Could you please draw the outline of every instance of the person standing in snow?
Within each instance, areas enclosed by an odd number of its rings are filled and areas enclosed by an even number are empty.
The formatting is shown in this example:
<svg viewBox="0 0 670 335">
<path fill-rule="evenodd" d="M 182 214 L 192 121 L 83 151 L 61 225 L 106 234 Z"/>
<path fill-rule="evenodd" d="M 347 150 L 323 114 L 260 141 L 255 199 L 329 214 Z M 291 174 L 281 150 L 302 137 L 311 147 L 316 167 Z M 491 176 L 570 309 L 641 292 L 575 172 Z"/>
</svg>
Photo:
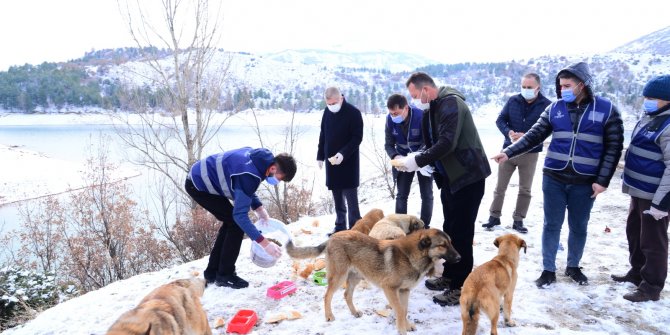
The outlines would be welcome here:
<svg viewBox="0 0 670 335">
<path fill-rule="evenodd" d="M 631 199 L 626 224 L 626 232 L 629 248 L 631 269 L 624 275 L 611 275 L 612 279 L 617 282 L 629 282 L 638 286 L 633 292 L 623 295 L 624 299 L 634 302 L 655 301 L 659 299 L 667 277 L 668 261 L 668 212 L 670 208 L 670 75 L 663 75 L 652 78 L 643 89 L 644 102 L 643 107 L 645 114 L 638 122 L 633 131 L 631 141 L 626 153 L 623 180 L 623 192 L 630 195 Z"/>
<path fill-rule="evenodd" d="M 423 119 L 422 126 L 426 148 L 422 153 L 402 159 L 398 170 L 411 172 L 431 164 L 435 165 L 436 171 L 433 175 L 437 186 L 442 190 L 440 194 L 444 218 L 443 229 L 451 238 L 453 246 L 461 256 L 461 261 L 453 264 L 444 264 L 443 277 L 426 280 L 425 284 L 428 289 L 444 292 L 433 297 L 433 301 L 442 306 L 459 304 L 462 284 L 473 269 L 473 244 L 476 218 L 485 188 L 485 178 L 491 174 L 490 166 L 469 108 L 465 103 L 463 94 L 453 88 L 444 86 L 438 88 L 430 76 L 422 72 L 412 73 L 405 84 L 413 100 L 414 105 L 423 110 L 428 110 Z"/>
<path fill-rule="evenodd" d="M 391 159 L 398 159 L 406 157 L 411 152 L 420 152 L 424 146 L 421 127 L 424 111 L 418 108 L 409 105 L 404 95 L 394 94 L 387 99 L 387 107 L 389 111 L 386 122 L 385 131 L 385 151 Z M 416 174 L 419 184 L 421 199 L 421 210 L 420 219 L 424 222 L 425 228 L 429 228 L 433 209 L 433 181 L 430 173 L 421 172 Z M 393 168 L 394 176 L 396 180 L 397 189 L 395 213 L 407 214 L 407 202 L 415 172 L 403 172 Z"/>
<path fill-rule="evenodd" d="M 506 192 L 511 176 L 518 167 L 519 187 L 513 219 L 512 228 L 521 233 L 527 233 L 528 229 L 524 226 L 523 221 L 530 205 L 532 185 L 539 153 L 544 146 L 540 144 L 525 154 L 499 164 L 498 169 L 498 177 L 495 189 L 493 193 L 493 200 L 489 209 L 490 215 L 488 222 L 481 226 L 488 229 L 501 224 L 500 218 Z M 509 99 L 501 111 L 496 121 L 496 125 L 505 138 L 503 148 L 508 146 L 513 142 L 519 139 L 537 121 L 541 114 L 551 102 L 541 92 L 540 77 L 535 73 L 528 73 L 521 78 L 521 93 L 513 96 Z"/>
<path fill-rule="evenodd" d="M 281 248 L 273 242 L 265 238 L 249 219 L 249 210 L 253 209 L 260 220 L 269 220 L 269 215 L 255 193 L 263 180 L 274 186 L 281 181 L 290 182 L 295 175 L 297 168 L 294 158 L 284 152 L 275 156 L 267 149 L 244 147 L 209 156 L 194 163 L 185 181 L 185 190 L 196 202 L 222 222 L 212 249 L 204 276 L 208 283 L 213 282 L 217 285 L 239 289 L 249 286 L 248 282 L 236 275 L 235 266 L 245 232 L 253 240 L 260 244 L 269 255 L 277 258 L 281 256 Z"/>
<path fill-rule="evenodd" d="M 317 161 L 319 168 L 323 168 L 325 160 L 326 185 L 332 193 L 336 212 L 335 229 L 328 235 L 351 228 L 360 217 L 357 189 L 360 181 L 360 159 L 359 148 L 363 135 L 363 121 L 361 113 L 356 107 L 348 103 L 342 95 L 339 89 L 335 87 L 328 87 L 324 94 L 326 104 L 321 121 L 320 131 L 317 154 Z"/>
<path fill-rule="evenodd" d="M 617 167 L 623 146 L 623 129 L 622 120 L 616 107 L 607 99 L 594 95 L 592 90 L 593 80 L 588 65 L 582 61 L 560 70 L 556 77 L 556 93 L 559 100 L 549 105 L 532 128 L 517 141 L 492 158 L 499 163 L 520 155 L 543 143 L 546 138 L 551 135 L 552 139 L 547 150 L 543 171 L 544 220 L 542 240 L 543 271 L 535 282 L 539 289 L 556 282 L 556 269 L 555 260 L 559 246 L 560 234 L 567 207 L 569 232 L 568 239 L 567 266 L 564 274 L 581 285 L 588 285 L 588 279 L 581 270 L 580 263 L 586 243 L 588 222 L 593 204 L 597 196 L 606 190 Z"/>
</svg>

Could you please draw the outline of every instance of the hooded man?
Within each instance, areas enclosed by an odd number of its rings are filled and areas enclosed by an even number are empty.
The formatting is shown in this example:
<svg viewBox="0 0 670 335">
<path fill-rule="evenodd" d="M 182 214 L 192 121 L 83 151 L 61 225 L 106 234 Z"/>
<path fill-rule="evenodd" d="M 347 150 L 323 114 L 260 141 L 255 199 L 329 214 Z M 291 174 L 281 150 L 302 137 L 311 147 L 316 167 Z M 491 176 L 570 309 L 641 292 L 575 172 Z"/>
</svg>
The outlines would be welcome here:
<svg viewBox="0 0 670 335">
<path fill-rule="evenodd" d="M 263 236 L 249 218 L 249 210 L 253 209 L 260 220 L 269 220 L 269 215 L 255 193 L 263 180 L 274 186 L 281 181 L 291 182 L 297 170 L 296 163 L 293 157 L 284 153 L 274 156 L 268 149 L 244 147 L 209 156 L 194 163 L 186 179 L 185 190 L 196 202 L 222 222 L 209 258 L 208 265 L 204 272 L 204 276 L 207 282 L 213 282 L 217 285 L 239 289 L 247 287 L 249 282 L 236 275 L 235 266 L 245 232 L 253 240 L 261 245 L 268 254 L 276 258 L 281 257 L 281 250 L 279 246 Z"/>
<path fill-rule="evenodd" d="M 593 80 L 587 64 L 582 61 L 559 71 L 556 80 L 556 91 L 558 100 L 547 107 L 533 127 L 516 142 L 492 158 L 499 163 L 523 154 L 540 144 L 551 134 L 552 138 L 546 154 L 543 171 L 544 221 L 542 237 L 543 272 L 535 282 L 539 289 L 556 282 L 556 269 L 555 260 L 559 245 L 560 235 L 567 207 L 569 230 L 566 275 L 581 285 L 588 285 L 588 279 L 581 271 L 580 263 L 586 242 L 589 217 L 596 196 L 606 190 L 618 164 L 623 146 L 623 127 L 620 115 L 616 107 L 607 99 L 594 95 L 592 90 Z"/>
<path fill-rule="evenodd" d="M 623 180 L 623 192 L 629 194 L 631 198 L 626 226 L 626 233 L 630 254 L 629 261 L 632 268 L 624 275 L 612 275 L 612 279 L 617 282 L 629 282 L 637 286 L 633 292 L 623 295 L 624 299 L 634 302 L 655 301 L 659 299 L 667 277 L 668 261 L 668 212 L 670 208 L 670 74 L 651 78 L 643 90 L 644 101 L 643 108 L 645 113 L 634 128 L 629 146 L 626 153 Z"/>
</svg>

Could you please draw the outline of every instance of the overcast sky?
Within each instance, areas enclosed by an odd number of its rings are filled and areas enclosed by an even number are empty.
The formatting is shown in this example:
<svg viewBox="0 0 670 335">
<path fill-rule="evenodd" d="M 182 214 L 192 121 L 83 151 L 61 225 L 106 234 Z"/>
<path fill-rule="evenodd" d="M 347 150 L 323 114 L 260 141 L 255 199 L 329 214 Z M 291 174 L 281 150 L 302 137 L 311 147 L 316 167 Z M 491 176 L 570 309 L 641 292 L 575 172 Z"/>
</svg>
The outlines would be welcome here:
<svg viewBox="0 0 670 335">
<path fill-rule="evenodd" d="M 221 46 L 226 49 L 239 51 L 266 52 L 305 48 L 320 48 L 344 51 L 401 51 L 419 54 L 442 62 L 493 61 L 518 59 L 551 54 L 588 54 L 604 52 L 669 25 L 670 1 L 661 0 L 611 1 L 566 0 L 560 1 L 526 0 L 399 1 L 343 0 L 330 1 L 310 0 L 223 0 L 224 30 Z M 128 30 L 119 13 L 116 0 L 1 0 L 0 5 L 0 71 L 13 65 L 38 64 L 44 61 L 65 61 L 83 56 L 85 52 L 95 49 L 134 46 L 129 37 Z M 147 3 L 159 0 L 141 0 Z"/>
</svg>

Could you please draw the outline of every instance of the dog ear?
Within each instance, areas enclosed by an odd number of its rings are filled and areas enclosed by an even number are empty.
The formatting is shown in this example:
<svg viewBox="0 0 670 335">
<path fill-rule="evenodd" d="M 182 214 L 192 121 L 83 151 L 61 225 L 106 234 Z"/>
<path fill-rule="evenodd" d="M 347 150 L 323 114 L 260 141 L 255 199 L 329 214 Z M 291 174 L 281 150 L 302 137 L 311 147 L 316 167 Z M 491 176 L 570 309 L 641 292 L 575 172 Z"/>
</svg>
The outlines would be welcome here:
<svg viewBox="0 0 670 335">
<path fill-rule="evenodd" d="M 493 241 L 494 246 L 498 248 L 499 246 L 500 241 L 500 237 L 497 237 L 494 241 L 494 243 Z"/>
<path fill-rule="evenodd" d="M 520 245 L 519 248 L 523 248 L 524 250 L 524 255 L 527 251 L 527 245 L 525 241 L 526 240 L 521 239 L 520 241 Z"/>
<path fill-rule="evenodd" d="M 432 241 L 430 237 L 422 237 L 419 243 L 419 248 L 420 250 L 424 250 L 430 248 L 432 244 Z"/>
</svg>

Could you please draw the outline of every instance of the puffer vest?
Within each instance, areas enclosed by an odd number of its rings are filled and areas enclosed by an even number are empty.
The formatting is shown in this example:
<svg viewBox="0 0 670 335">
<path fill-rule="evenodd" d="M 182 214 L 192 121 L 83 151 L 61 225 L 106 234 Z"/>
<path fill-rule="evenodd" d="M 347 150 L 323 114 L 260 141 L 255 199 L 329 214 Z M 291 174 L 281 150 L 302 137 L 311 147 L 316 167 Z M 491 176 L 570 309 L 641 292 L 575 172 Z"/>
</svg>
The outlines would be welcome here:
<svg viewBox="0 0 670 335">
<path fill-rule="evenodd" d="M 406 156 L 411 152 L 417 152 L 423 143 L 421 127 L 423 114 L 423 111 L 414 107 L 410 107 L 408 125 L 408 132 L 407 136 L 404 135 L 402 129 L 402 124 L 394 123 L 389 114 L 387 117 L 387 127 L 392 130 L 392 134 L 396 141 L 396 151 L 401 155 Z"/>
<path fill-rule="evenodd" d="M 652 119 L 635 133 L 626 152 L 623 182 L 630 187 L 637 189 L 648 194 L 649 197 L 653 197 L 660 184 L 664 171 L 666 167 L 663 158 L 663 153 L 658 141 L 659 137 L 670 125 L 670 115 L 665 114 Z"/>
<path fill-rule="evenodd" d="M 258 178 L 259 185 L 263 178 L 252 161 L 249 155 L 252 148 L 246 147 L 210 156 L 196 162 L 192 167 L 189 174 L 189 178 L 197 189 L 201 191 L 223 196 L 234 201 L 234 192 L 231 179 L 234 175 L 248 174 Z"/>
</svg>

